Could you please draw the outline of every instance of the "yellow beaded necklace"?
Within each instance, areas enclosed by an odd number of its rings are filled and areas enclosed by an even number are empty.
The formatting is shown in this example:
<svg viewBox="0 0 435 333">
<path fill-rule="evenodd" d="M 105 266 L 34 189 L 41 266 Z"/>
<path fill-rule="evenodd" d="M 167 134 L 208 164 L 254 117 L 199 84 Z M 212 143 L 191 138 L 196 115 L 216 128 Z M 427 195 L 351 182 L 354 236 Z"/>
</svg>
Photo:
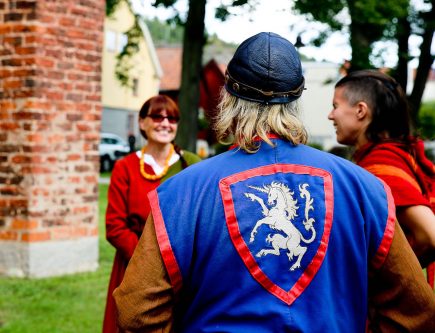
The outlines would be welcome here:
<svg viewBox="0 0 435 333">
<path fill-rule="evenodd" d="M 145 172 L 144 161 L 144 157 L 147 146 L 144 146 L 141 150 L 140 167 L 140 171 L 143 177 L 149 180 L 157 180 L 165 176 L 168 171 L 169 167 L 169 161 L 174 151 L 174 147 L 171 143 L 169 153 L 166 159 L 165 160 L 164 167 L 161 173 L 156 175 L 151 175 Z"/>
</svg>

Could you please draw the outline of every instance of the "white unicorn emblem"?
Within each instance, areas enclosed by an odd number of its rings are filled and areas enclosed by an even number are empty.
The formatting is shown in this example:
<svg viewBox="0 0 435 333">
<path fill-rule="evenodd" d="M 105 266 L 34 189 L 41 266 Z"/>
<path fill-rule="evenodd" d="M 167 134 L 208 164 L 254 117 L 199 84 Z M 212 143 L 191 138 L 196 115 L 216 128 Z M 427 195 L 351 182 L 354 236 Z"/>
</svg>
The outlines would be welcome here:
<svg viewBox="0 0 435 333">
<path fill-rule="evenodd" d="M 268 254 L 280 256 L 280 249 L 288 249 L 287 255 L 290 262 L 295 255 L 297 258 L 296 262 L 290 268 L 290 272 L 300 267 L 302 259 L 308 248 L 301 245 L 301 241 L 307 244 L 312 243 L 316 236 L 316 231 L 313 225 L 315 219 L 309 217 L 309 211 L 313 209 L 313 200 L 307 188 L 309 185 L 306 183 L 299 185 L 299 189 L 301 198 L 305 198 L 305 218 L 303 222 L 305 229 L 311 231 L 311 238 L 305 239 L 301 233 L 294 225 L 291 221 L 296 217 L 298 208 L 297 204 L 297 200 L 293 199 L 294 192 L 290 190 L 285 184 L 273 181 L 270 185 L 263 185 L 263 187 L 247 186 L 268 195 L 267 204 L 272 207 L 269 209 L 264 203 L 263 199 L 252 193 L 243 193 L 252 201 L 256 201 L 260 204 L 264 218 L 257 221 L 250 235 L 250 244 L 254 241 L 257 230 L 261 225 L 266 224 L 273 230 L 278 230 L 284 233 L 286 236 L 279 233 L 269 234 L 266 238 L 267 243 L 271 244 L 272 248 L 266 248 L 259 251 L 255 256 L 262 257 Z"/>
</svg>

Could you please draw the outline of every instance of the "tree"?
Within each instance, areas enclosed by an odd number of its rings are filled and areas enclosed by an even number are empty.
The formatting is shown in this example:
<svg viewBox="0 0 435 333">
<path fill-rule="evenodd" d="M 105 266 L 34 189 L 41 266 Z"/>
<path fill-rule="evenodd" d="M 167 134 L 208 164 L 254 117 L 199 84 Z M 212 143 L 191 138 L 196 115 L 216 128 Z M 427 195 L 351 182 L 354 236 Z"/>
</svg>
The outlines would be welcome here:
<svg viewBox="0 0 435 333">
<path fill-rule="evenodd" d="M 184 21 L 177 15 L 172 19 L 184 26 L 182 66 L 182 74 L 180 92 L 178 101 L 182 118 L 177 137 L 177 141 L 182 147 L 192 151 L 196 151 L 196 147 L 198 124 L 198 112 L 200 88 L 200 78 L 202 63 L 202 59 L 204 46 L 207 40 L 205 26 L 205 11 L 207 0 L 188 0 L 189 7 L 186 20 Z M 233 6 L 243 6 L 248 3 L 248 0 L 234 0 L 228 5 L 223 5 L 216 10 L 216 17 L 222 20 L 226 19 L 230 13 L 228 9 Z M 155 0 L 154 6 L 162 5 L 166 7 L 173 6 L 178 0 Z"/>
<path fill-rule="evenodd" d="M 106 0 L 106 16 L 110 16 L 114 13 L 121 2 L 125 2 L 128 8 L 134 17 L 134 23 L 125 33 L 127 41 L 123 48 L 117 56 L 117 61 L 115 69 L 115 75 L 122 86 L 132 88 L 133 90 L 133 81 L 131 80 L 130 71 L 134 66 L 130 61 L 137 52 L 139 52 L 139 44 L 142 37 L 142 31 L 140 24 L 141 17 L 137 14 L 134 13 L 132 5 L 129 0 Z"/>
<path fill-rule="evenodd" d="M 192 151 L 196 151 L 196 147 L 198 124 L 198 110 L 200 94 L 200 76 L 202 65 L 203 48 L 206 42 L 205 31 L 205 14 L 206 0 L 189 0 L 189 8 L 184 33 L 183 44 L 182 67 L 181 84 L 178 103 L 183 121 L 180 125 L 177 135 L 177 141 L 182 147 Z"/>
<path fill-rule="evenodd" d="M 184 28 L 172 22 L 171 23 L 163 22 L 156 18 L 150 20 L 145 20 L 147 26 L 149 30 L 152 37 L 154 43 L 157 45 L 161 44 L 166 45 L 172 45 L 176 44 L 178 45 L 182 44 L 184 31 Z"/>
<path fill-rule="evenodd" d="M 341 31 L 349 34 L 352 54 L 351 70 L 354 70 L 373 67 L 369 59 L 373 49 L 373 43 L 383 38 L 384 34 L 390 34 L 394 27 L 392 23 L 399 18 L 406 16 L 406 11 L 408 0 L 386 0 L 382 1 L 370 0 L 366 1 L 354 0 L 322 0 L 318 1 L 300 0 L 295 0 L 295 9 L 302 14 L 307 14 L 308 20 L 325 23 L 329 26 L 330 30 L 321 35 L 321 40 L 316 42 L 323 42 L 329 34 L 335 31 Z M 350 18 L 350 23 L 345 22 L 342 18 L 344 13 L 347 13 Z"/>
<path fill-rule="evenodd" d="M 426 84 L 434 59 L 434 55 L 431 54 L 431 47 L 433 39 L 435 26 L 435 0 L 430 0 L 431 6 L 430 11 L 421 13 L 422 23 L 422 31 L 423 29 L 422 38 L 423 40 L 420 49 L 419 66 L 418 66 L 414 83 L 413 89 L 409 98 L 410 103 L 413 110 L 414 123 L 418 117 L 418 113 L 420 109 L 422 98 Z"/>
<path fill-rule="evenodd" d="M 312 42 L 320 44 L 334 31 L 349 33 L 352 52 L 351 70 L 375 67 L 370 61 L 373 50 L 374 42 L 385 40 L 395 40 L 398 44 L 398 66 L 392 73 L 403 87 L 407 87 L 408 75 L 407 67 L 410 59 L 408 41 L 411 34 L 417 34 L 422 36 L 423 41 L 420 48 L 419 64 L 413 90 L 409 97 L 410 104 L 413 110 L 413 119 L 416 121 L 428 75 L 434 59 L 430 52 L 430 47 L 433 39 L 435 22 L 434 16 L 435 0 L 423 0 L 425 4 L 432 6 L 430 10 L 422 8 L 418 10 L 412 6 L 409 0 L 386 0 L 382 1 L 370 0 L 321 0 L 317 1 L 303 0 L 295 0 L 294 6 L 299 13 L 307 15 L 308 19 L 328 24 L 329 30 L 320 35 L 319 39 Z M 347 12 L 351 23 L 339 19 L 340 15 Z"/>
<path fill-rule="evenodd" d="M 189 0 L 188 4 L 189 6 L 187 17 L 184 21 L 178 13 L 169 21 L 175 22 L 184 28 L 183 42 L 182 73 L 181 84 L 178 102 L 182 118 L 179 128 L 177 137 L 177 141 L 182 147 L 192 151 L 196 151 L 196 145 L 198 125 L 198 112 L 200 88 L 200 76 L 202 64 L 203 49 L 207 39 L 205 27 L 205 9 L 207 0 Z M 135 37 L 138 26 L 138 22 L 141 18 L 135 14 L 135 25 L 127 32 L 128 42 L 118 57 L 117 71 L 116 74 L 122 85 L 128 86 L 129 79 L 128 72 L 129 68 L 128 64 L 128 60 L 135 51 L 134 45 L 138 42 L 132 37 Z M 228 9 L 233 6 L 244 6 L 250 0 L 233 0 L 231 4 L 219 7 L 216 12 L 216 17 L 224 20 L 230 13 Z M 106 14 L 109 15 L 115 11 L 116 7 L 121 1 L 126 1 L 131 11 L 132 7 L 129 0 L 106 0 Z M 155 0 L 153 6 L 157 6 L 172 7 L 178 0 Z"/>
</svg>

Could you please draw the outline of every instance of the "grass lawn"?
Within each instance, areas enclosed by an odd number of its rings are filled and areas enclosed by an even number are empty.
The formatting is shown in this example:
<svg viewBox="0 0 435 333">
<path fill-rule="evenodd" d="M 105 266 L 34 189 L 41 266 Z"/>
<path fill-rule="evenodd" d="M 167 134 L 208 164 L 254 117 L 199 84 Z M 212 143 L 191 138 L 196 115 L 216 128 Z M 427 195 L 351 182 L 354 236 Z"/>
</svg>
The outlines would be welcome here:
<svg viewBox="0 0 435 333">
<path fill-rule="evenodd" d="M 99 229 L 100 233 L 99 246 L 99 267 L 97 271 L 90 273 L 84 273 L 61 277 L 37 279 L 0 278 L 0 333 L 70 333 L 101 332 L 108 282 L 114 255 L 114 248 L 105 240 L 104 219 L 105 211 L 107 204 L 107 195 L 108 185 L 100 184 L 99 217 Z"/>
</svg>

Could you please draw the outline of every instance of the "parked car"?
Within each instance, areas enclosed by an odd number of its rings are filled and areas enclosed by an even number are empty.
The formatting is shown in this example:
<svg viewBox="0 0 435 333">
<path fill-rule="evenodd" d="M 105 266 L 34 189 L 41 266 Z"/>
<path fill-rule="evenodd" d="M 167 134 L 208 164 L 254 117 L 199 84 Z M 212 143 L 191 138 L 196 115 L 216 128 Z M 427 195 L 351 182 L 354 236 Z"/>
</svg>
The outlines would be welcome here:
<svg viewBox="0 0 435 333">
<path fill-rule="evenodd" d="M 100 162 L 100 171 L 103 172 L 111 171 L 114 165 L 115 161 L 124 156 L 130 152 L 129 146 L 127 142 L 117 135 L 110 133 L 101 133 L 99 148 Z"/>
</svg>

